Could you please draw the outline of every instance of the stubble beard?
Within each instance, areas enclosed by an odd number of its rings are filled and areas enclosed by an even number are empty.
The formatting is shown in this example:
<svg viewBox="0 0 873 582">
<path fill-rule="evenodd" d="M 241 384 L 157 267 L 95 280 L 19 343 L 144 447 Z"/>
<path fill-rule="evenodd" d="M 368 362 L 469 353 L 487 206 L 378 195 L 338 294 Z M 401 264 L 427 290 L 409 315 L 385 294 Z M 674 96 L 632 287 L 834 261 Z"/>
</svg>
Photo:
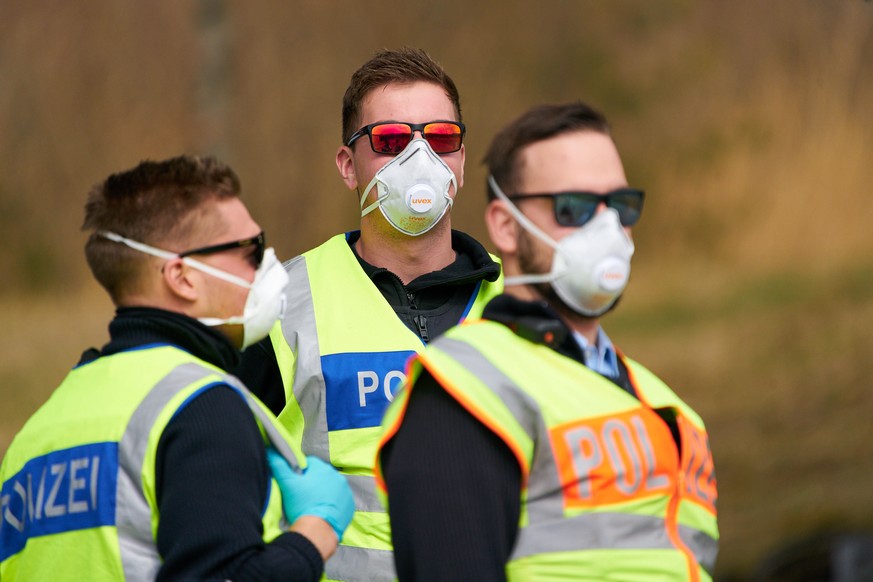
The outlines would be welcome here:
<svg viewBox="0 0 873 582">
<path fill-rule="evenodd" d="M 518 258 L 519 266 L 523 274 L 548 274 L 551 270 L 551 265 L 548 258 L 550 255 L 547 251 L 547 246 L 524 229 L 520 228 L 517 238 Z M 537 291 L 540 296 L 553 307 L 561 311 L 568 308 L 557 294 L 550 283 L 531 283 L 530 286 Z"/>
</svg>

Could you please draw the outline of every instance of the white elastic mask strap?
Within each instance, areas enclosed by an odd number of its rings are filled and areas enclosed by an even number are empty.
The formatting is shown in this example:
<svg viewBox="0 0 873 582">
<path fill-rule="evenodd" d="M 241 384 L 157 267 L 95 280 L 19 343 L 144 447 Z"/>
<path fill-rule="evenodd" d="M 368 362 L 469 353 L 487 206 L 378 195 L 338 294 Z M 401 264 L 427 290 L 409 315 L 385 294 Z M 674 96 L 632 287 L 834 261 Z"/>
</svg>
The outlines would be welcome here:
<svg viewBox="0 0 873 582">
<path fill-rule="evenodd" d="M 144 253 L 168 260 L 178 258 L 178 254 L 160 249 L 151 246 L 122 236 L 116 233 L 109 231 L 99 231 L 95 234 L 104 238 L 117 242 Z"/>
<path fill-rule="evenodd" d="M 95 234 L 110 240 L 117 242 L 144 253 L 160 258 L 169 260 L 179 258 L 179 254 L 154 247 L 122 236 L 110 231 L 100 231 Z M 242 278 L 226 272 L 201 262 L 189 257 L 183 257 L 182 261 L 192 267 L 213 276 L 248 289 L 251 288 L 251 283 Z"/>
<path fill-rule="evenodd" d="M 553 248 L 557 252 L 561 252 L 556 241 L 554 240 L 537 226 L 517 208 L 517 206 L 507 197 L 494 179 L 493 175 L 488 175 L 488 181 L 489 185 L 496 196 L 506 204 L 509 210 L 518 223 L 526 230 Z M 555 273 L 545 273 L 541 274 L 525 274 L 505 278 L 504 285 L 515 285 L 535 283 L 545 283 L 553 281 L 557 276 Z"/>
<path fill-rule="evenodd" d="M 363 206 L 371 189 L 376 186 L 378 173 L 373 178 L 364 191 L 361 198 L 360 204 L 362 209 L 361 216 L 362 218 L 379 207 L 384 200 L 388 198 L 388 193 L 377 197 L 375 201 L 365 208 Z"/>
<path fill-rule="evenodd" d="M 252 284 L 246 280 L 242 278 L 196 260 L 189 257 L 184 257 L 182 261 L 192 267 L 215 277 L 237 285 L 250 290 Z"/>
<path fill-rule="evenodd" d="M 209 327 L 214 327 L 229 324 L 244 324 L 245 320 L 243 316 L 233 316 L 228 318 L 223 318 L 203 317 L 198 319 L 201 323 Z"/>
</svg>

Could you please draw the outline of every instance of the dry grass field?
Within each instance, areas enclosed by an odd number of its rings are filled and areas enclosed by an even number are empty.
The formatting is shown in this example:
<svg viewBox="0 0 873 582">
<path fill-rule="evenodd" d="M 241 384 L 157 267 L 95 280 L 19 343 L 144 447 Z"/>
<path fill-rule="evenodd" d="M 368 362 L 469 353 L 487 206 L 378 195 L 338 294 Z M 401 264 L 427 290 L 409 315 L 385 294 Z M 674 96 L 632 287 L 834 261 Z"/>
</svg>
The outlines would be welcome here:
<svg viewBox="0 0 873 582">
<path fill-rule="evenodd" d="M 620 308 L 604 324 L 618 346 L 662 376 L 702 414 L 710 430 L 720 490 L 719 511 L 722 541 L 717 578 L 746 580 L 764 555 L 795 537 L 833 528 L 873 529 L 873 243 L 873 114 L 873 3 L 860 0 L 793 0 L 714 2 L 560 1 L 503 4 L 501 8 L 457 0 L 433 4 L 310 2 L 290 3 L 157 2 L 124 4 L 104 0 L 88 3 L 6 3 L 0 7 L 0 244 L 0 310 L 4 319 L 0 351 L 0 452 L 88 346 L 102 344 L 113 308 L 87 274 L 78 230 L 85 193 L 93 182 L 143 159 L 200 151 L 217 152 L 239 171 L 248 203 L 284 259 L 356 224 L 355 196 L 342 188 L 332 161 L 339 136 L 339 100 L 352 71 L 377 48 L 407 44 L 425 47 L 445 65 L 460 87 L 468 131 L 466 185 L 453 212 L 454 225 L 487 242 L 482 222 L 484 172 L 479 162 L 491 136 L 502 124 L 536 102 L 584 99 L 603 109 L 612 120 L 631 183 L 648 191 L 647 207 L 635 233 L 637 247 L 631 284 Z"/>
</svg>

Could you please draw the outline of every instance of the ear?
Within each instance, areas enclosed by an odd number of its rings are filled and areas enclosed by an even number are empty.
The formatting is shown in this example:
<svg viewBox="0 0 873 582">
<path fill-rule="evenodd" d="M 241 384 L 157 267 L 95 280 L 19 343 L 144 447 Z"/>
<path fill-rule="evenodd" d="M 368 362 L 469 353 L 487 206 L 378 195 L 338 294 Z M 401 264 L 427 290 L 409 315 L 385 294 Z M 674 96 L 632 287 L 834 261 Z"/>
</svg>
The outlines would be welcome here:
<svg viewBox="0 0 873 582">
<path fill-rule="evenodd" d="M 343 181 L 350 190 L 355 190 L 358 185 L 354 162 L 354 155 L 349 147 L 344 145 L 339 148 L 336 155 L 336 162 L 337 168 Z"/>
<path fill-rule="evenodd" d="M 199 296 L 198 291 L 192 276 L 196 271 L 184 263 L 182 258 L 176 258 L 167 261 L 164 265 L 161 272 L 165 286 L 169 293 L 176 298 L 185 302 L 193 302 L 197 300 Z"/>
<path fill-rule="evenodd" d="M 516 220 L 506 206 L 505 202 L 496 198 L 490 202 L 486 208 L 485 215 L 485 220 L 488 230 L 490 238 L 500 256 L 505 258 L 516 254 L 517 250 L 517 238 L 519 225 Z"/>
</svg>

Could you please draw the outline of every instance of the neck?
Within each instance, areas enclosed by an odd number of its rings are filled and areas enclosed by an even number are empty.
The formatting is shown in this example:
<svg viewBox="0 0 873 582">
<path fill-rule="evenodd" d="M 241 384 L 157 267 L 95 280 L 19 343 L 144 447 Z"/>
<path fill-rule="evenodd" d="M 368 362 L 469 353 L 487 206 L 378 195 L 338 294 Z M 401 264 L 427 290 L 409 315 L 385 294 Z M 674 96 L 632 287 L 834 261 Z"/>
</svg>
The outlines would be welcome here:
<svg viewBox="0 0 873 582">
<path fill-rule="evenodd" d="M 513 285 L 505 288 L 504 293 L 526 301 L 545 301 L 557 313 L 570 329 L 582 335 L 588 341 L 589 345 L 595 345 L 599 326 L 599 318 L 581 315 L 566 306 L 557 296 L 547 297 L 542 294 L 533 285 Z"/>
<path fill-rule="evenodd" d="M 380 231 L 365 223 L 361 225 L 361 237 L 355 244 L 355 250 L 362 259 L 373 266 L 387 269 L 396 275 L 406 284 L 427 273 L 441 270 L 454 262 L 456 257 L 451 242 L 451 230 L 449 221 L 445 218 L 431 230 L 418 237 L 409 236 L 392 229 L 388 232 Z"/>
<path fill-rule="evenodd" d="M 558 309 L 557 306 L 553 306 L 561 315 L 570 328 L 584 337 L 590 346 L 596 345 L 597 335 L 599 327 L 599 318 L 593 317 L 583 316 L 572 311 L 561 305 L 562 309 Z"/>
</svg>

